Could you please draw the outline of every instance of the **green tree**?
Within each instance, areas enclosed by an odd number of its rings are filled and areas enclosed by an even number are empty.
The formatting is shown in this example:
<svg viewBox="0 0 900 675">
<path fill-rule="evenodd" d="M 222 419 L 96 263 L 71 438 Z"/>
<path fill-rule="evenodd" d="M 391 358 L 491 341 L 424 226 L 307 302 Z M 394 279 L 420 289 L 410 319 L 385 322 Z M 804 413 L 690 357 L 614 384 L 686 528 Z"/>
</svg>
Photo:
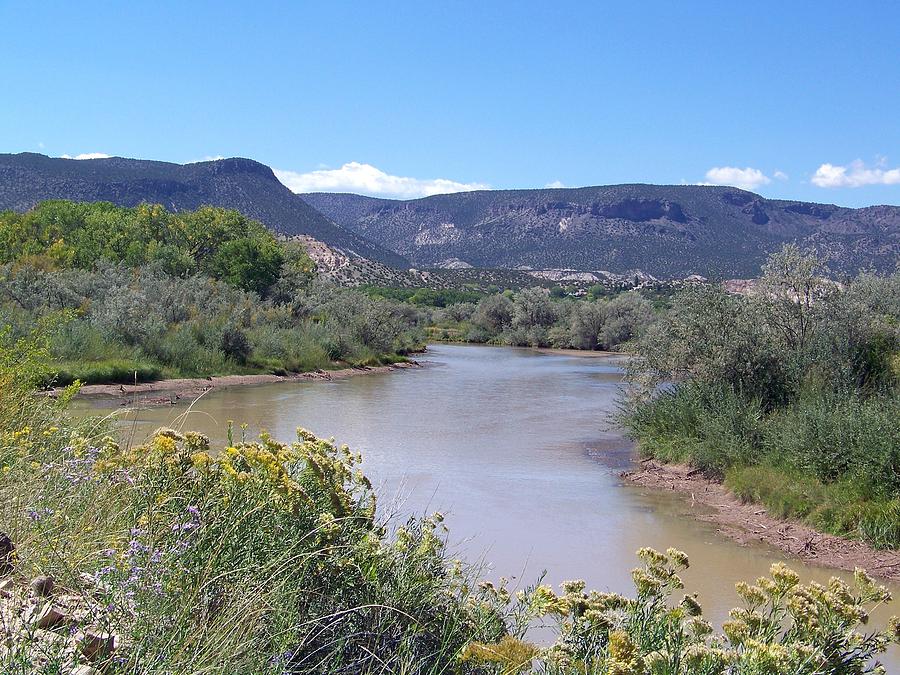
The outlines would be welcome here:
<svg viewBox="0 0 900 675">
<path fill-rule="evenodd" d="M 761 301 L 767 305 L 765 314 L 767 322 L 776 329 L 790 349 L 801 349 L 806 346 L 811 332 L 817 305 L 825 300 L 837 288 L 834 284 L 823 277 L 824 265 L 814 252 L 804 252 L 796 244 L 787 244 L 778 252 L 770 256 L 762 268 L 763 274 L 760 285 Z"/>
<path fill-rule="evenodd" d="M 513 302 L 505 295 L 489 295 L 482 299 L 478 304 L 472 318 L 472 324 L 484 330 L 492 336 L 497 335 L 512 324 L 514 308 Z"/>
<path fill-rule="evenodd" d="M 223 243 L 206 264 L 206 268 L 211 275 L 236 287 L 264 295 L 279 277 L 284 258 L 281 248 L 274 240 L 258 238 L 244 237 Z"/>
<path fill-rule="evenodd" d="M 555 321 L 556 313 L 548 291 L 541 287 L 526 288 L 517 293 L 514 300 L 513 325 L 518 328 L 528 329 L 535 327 L 549 327 Z"/>
</svg>

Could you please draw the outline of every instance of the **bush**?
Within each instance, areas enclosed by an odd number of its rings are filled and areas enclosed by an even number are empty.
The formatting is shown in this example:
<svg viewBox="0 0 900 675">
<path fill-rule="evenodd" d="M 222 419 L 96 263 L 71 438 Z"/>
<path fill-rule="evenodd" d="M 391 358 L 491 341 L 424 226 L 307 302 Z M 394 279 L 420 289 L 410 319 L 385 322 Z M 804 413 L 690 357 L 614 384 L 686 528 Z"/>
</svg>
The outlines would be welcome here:
<svg viewBox="0 0 900 675">
<path fill-rule="evenodd" d="M 632 399 L 624 403 L 622 420 L 645 453 L 664 460 L 689 462 L 716 477 L 723 477 L 742 498 L 763 503 L 776 515 L 801 518 L 825 531 L 862 538 L 875 546 L 900 546 L 896 502 L 900 497 L 900 384 L 892 365 L 900 347 L 900 274 L 881 279 L 863 274 L 843 289 L 819 276 L 822 266 L 815 257 L 789 245 L 769 259 L 757 294 L 737 297 L 715 288 L 688 288 L 675 296 L 672 309 L 633 345 L 638 355 L 629 365 L 629 377 L 635 388 Z M 667 379 L 678 384 L 656 390 Z"/>
<path fill-rule="evenodd" d="M 222 332 L 221 348 L 226 357 L 232 359 L 240 365 L 245 365 L 249 359 L 252 349 L 249 340 L 244 332 L 239 329 L 232 327 L 228 327 Z"/>
<path fill-rule="evenodd" d="M 669 461 L 687 462 L 720 479 L 727 468 L 753 463 L 759 459 L 760 408 L 758 403 L 748 402 L 725 386 L 706 386 L 690 382 L 662 392 L 653 399 L 630 408 L 621 419 L 631 435 L 640 440 L 640 448 L 645 454 Z"/>
<path fill-rule="evenodd" d="M 867 494 L 872 497 L 891 498 L 900 493 L 900 426 L 896 423 L 900 416 L 900 395 L 896 394 L 867 398 L 854 394 L 847 394 L 809 392 L 796 403 L 774 413 L 766 421 L 764 451 L 781 465 L 793 467 L 826 483 L 848 478 L 865 485 Z"/>
<path fill-rule="evenodd" d="M 133 270 L 105 263 L 92 271 L 79 270 L 47 271 L 22 266 L 14 273 L 0 268 L 0 298 L 17 298 L 9 303 L 0 302 L 0 313 L 20 336 L 48 317 L 60 317 L 51 344 L 51 354 L 70 378 L 83 373 L 93 380 L 108 371 L 117 382 L 124 376 L 96 367 L 96 363 L 133 362 L 150 378 L 152 370 L 170 376 L 190 377 L 234 373 L 309 370 L 330 367 L 335 361 L 382 360 L 419 348 L 423 340 L 418 309 L 372 299 L 355 292 L 292 280 L 296 294 L 287 305 L 270 298 L 265 300 L 208 277 L 173 278 L 153 264 Z"/>
</svg>

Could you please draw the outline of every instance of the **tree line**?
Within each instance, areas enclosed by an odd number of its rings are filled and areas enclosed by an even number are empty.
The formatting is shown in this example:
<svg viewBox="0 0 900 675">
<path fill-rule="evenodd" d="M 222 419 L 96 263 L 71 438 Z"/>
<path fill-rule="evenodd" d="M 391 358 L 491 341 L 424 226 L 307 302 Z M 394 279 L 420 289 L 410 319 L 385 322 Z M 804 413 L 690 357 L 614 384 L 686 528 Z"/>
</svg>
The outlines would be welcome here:
<svg viewBox="0 0 900 675">
<path fill-rule="evenodd" d="M 422 318 L 411 306 L 320 283 L 316 278 L 314 265 L 299 242 L 279 241 L 260 224 L 230 210 L 203 206 L 195 211 L 172 213 L 157 204 L 125 208 L 103 203 L 44 202 L 25 214 L 6 212 L 0 214 L 0 321 L 16 336 L 26 335 L 37 325 L 53 325 L 51 359 L 57 367 L 52 379 L 60 385 L 78 379 L 84 382 L 121 382 L 169 377 L 239 373 L 305 371 L 345 364 L 369 364 L 393 361 L 422 344 Z"/>
</svg>

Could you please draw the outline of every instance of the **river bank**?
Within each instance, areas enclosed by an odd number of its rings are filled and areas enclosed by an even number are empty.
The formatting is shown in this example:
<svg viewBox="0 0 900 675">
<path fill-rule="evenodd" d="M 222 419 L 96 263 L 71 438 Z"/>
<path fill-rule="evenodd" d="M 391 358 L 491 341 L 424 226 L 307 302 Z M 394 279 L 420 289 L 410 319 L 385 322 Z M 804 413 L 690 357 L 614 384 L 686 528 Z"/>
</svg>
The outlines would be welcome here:
<svg viewBox="0 0 900 675">
<path fill-rule="evenodd" d="M 680 464 L 664 464 L 651 459 L 640 462 L 635 470 L 622 472 L 621 476 L 629 484 L 660 490 L 673 491 L 682 495 L 693 505 L 699 504 L 708 508 L 698 510 L 693 514 L 696 519 L 714 524 L 722 534 L 743 545 L 761 541 L 805 562 L 850 571 L 860 566 L 876 577 L 892 580 L 900 580 L 900 552 L 876 549 L 862 542 L 819 532 L 802 523 L 774 518 L 759 504 L 742 502 L 719 482 L 707 478 L 698 470 Z"/>
<path fill-rule="evenodd" d="M 596 350 L 586 350 L 570 348 L 535 347 L 534 350 L 540 353 L 563 355 L 574 355 L 584 357 L 600 357 L 604 358 L 615 357 L 621 357 L 626 358 L 630 356 L 628 352 Z"/>
<path fill-rule="evenodd" d="M 214 389 L 285 382 L 337 380 L 355 376 L 390 372 L 395 370 L 422 367 L 419 363 L 413 360 L 379 366 L 361 366 L 332 370 L 322 370 L 284 375 L 260 374 L 216 376 L 205 378 L 176 378 L 129 385 L 115 384 L 101 384 L 83 385 L 78 392 L 79 397 L 99 399 L 124 399 L 124 402 L 139 400 L 143 404 L 172 404 L 183 398 L 194 398 Z M 51 397 L 56 397 L 62 392 L 62 388 L 54 388 L 47 393 Z"/>
</svg>

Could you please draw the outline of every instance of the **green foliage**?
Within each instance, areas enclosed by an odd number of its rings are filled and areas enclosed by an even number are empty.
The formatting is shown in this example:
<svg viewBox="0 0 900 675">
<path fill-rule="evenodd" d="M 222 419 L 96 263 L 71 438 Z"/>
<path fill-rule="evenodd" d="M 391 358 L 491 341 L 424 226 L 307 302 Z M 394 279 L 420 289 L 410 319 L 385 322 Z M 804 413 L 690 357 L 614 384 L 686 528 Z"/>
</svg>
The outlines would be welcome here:
<svg viewBox="0 0 900 675">
<path fill-rule="evenodd" d="M 610 349 L 618 345 L 627 343 L 640 336 L 653 321 L 653 313 L 651 304 L 640 295 L 633 292 L 627 292 L 618 295 L 603 305 L 604 320 L 599 335 L 600 344 L 606 349 Z"/>
<path fill-rule="evenodd" d="M 514 305 L 511 299 L 505 294 L 487 296 L 478 303 L 472 319 L 473 326 L 482 330 L 489 335 L 497 335 L 512 325 Z"/>
<path fill-rule="evenodd" d="M 466 321 L 466 340 L 473 342 L 486 342 L 524 346 L 588 349 L 623 349 L 632 340 L 645 332 L 655 319 L 651 303 L 635 292 L 620 292 L 609 299 L 593 299 L 575 300 L 559 297 L 539 286 L 518 291 L 486 296 L 457 322 Z M 439 318 L 446 320 L 453 318 L 449 312 Z M 449 329 L 458 327 L 446 324 Z"/>
<path fill-rule="evenodd" d="M 84 384 L 94 384 L 109 383 L 130 384 L 157 380 L 163 378 L 163 371 L 161 367 L 150 363 L 127 360 L 110 359 L 87 362 L 80 361 L 72 362 L 61 361 L 53 364 L 52 373 L 43 381 L 44 385 L 66 386 L 77 382 Z"/>
<path fill-rule="evenodd" d="M 204 273 L 242 289 L 262 294 L 278 279 L 284 259 L 282 248 L 265 227 L 233 210 L 205 207 L 192 211 L 170 213 L 161 206 L 145 204 L 132 208 L 118 207 L 107 202 L 77 203 L 65 201 L 46 201 L 24 214 L 5 212 L 0 214 L 0 263 L 22 262 L 32 257 L 45 258 L 54 267 L 92 269 L 101 261 L 124 264 L 131 267 L 157 263 L 168 274 L 176 276 Z"/>
<path fill-rule="evenodd" d="M 636 344 L 629 375 L 636 388 L 621 417 L 645 454 L 665 460 L 689 463 L 725 481 L 743 498 L 765 504 L 775 515 L 805 519 L 814 526 L 833 533 L 858 537 L 880 547 L 900 548 L 900 425 L 900 379 L 893 365 L 900 350 L 900 274 L 884 277 L 863 274 L 843 289 L 818 276 L 822 266 L 815 257 L 790 246 L 770 258 L 757 294 L 735 297 L 711 286 L 688 289 L 676 295 L 672 308 Z M 674 380 L 675 387 L 659 384 Z"/>
<path fill-rule="evenodd" d="M 249 341 L 245 333 L 238 328 L 229 327 L 222 332 L 221 347 L 222 351 L 226 357 L 232 359 L 241 365 L 245 365 L 250 356 L 252 349 Z"/>
<path fill-rule="evenodd" d="M 865 488 L 866 494 L 874 498 L 891 498 L 900 494 L 900 401 L 900 393 L 891 393 L 878 396 L 863 397 L 856 393 L 844 395 L 826 392 L 821 394 L 801 397 L 795 404 L 775 412 L 766 421 L 763 443 L 767 455 L 776 458 L 779 464 L 791 467 L 828 484 L 848 477 Z"/>
<path fill-rule="evenodd" d="M 158 206 L 144 205 L 129 210 L 103 203 L 81 204 L 47 201 L 26 214 L 0 213 L 0 238 L 10 244 L 0 255 L 0 315 L 18 337 L 26 334 L 46 317 L 66 315 L 48 347 L 57 382 L 130 382 L 175 376 L 204 376 L 234 373 L 265 372 L 283 373 L 334 367 L 344 363 L 386 362 L 421 345 L 418 309 L 327 287 L 315 281 L 315 267 L 299 241 L 278 242 L 262 226 L 233 211 L 203 207 L 193 212 L 170 213 Z"/>
<path fill-rule="evenodd" d="M 278 277 L 283 261 L 283 256 L 280 246 L 272 239 L 255 239 L 247 237 L 235 240 L 224 242 L 204 266 L 205 271 L 215 278 L 223 280 L 233 286 L 264 295 Z"/>
<path fill-rule="evenodd" d="M 473 303 L 484 297 L 484 293 L 477 291 L 454 289 L 417 288 L 417 289 L 370 286 L 364 286 L 358 289 L 371 297 L 392 300 L 399 302 L 408 302 L 415 305 L 442 308 L 461 303 Z"/>
<path fill-rule="evenodd" d="M 745 298 L 728 294 L 723 289 L 709 286 L 687 288 L 677 295 L 672 307 L 642 338 L 635 346 L 638 357 L 629 364 L 631 377 L 645 386 L 653 386 L 661 381 L 688 379 L 711 383 L 725 383 L 747 397 L 761 399 L 766 406 L 777 405 L 792 396 L 791 363 L 781 358 L 784 352 L 779 351 L 765 325 L 758 306 Z"/>
</svg>

